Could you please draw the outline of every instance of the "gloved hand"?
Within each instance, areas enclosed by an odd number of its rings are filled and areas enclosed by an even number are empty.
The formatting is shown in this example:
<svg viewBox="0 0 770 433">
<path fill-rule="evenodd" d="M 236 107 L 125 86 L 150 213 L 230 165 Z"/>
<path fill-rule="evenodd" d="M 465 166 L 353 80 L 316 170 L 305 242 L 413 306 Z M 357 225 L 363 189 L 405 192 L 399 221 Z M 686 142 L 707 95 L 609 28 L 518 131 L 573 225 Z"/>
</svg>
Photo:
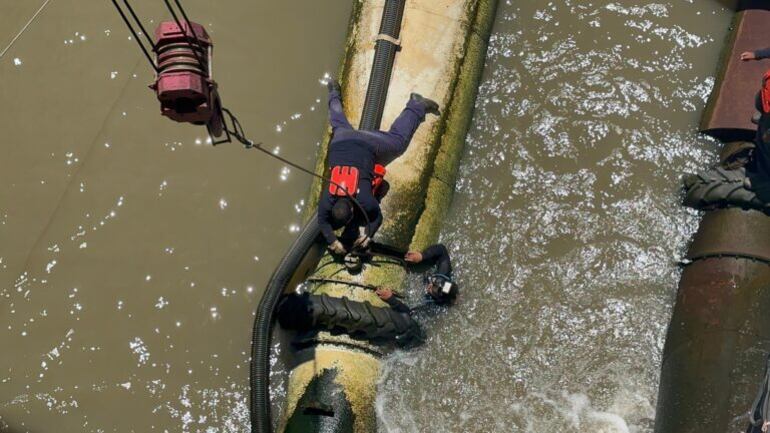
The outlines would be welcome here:
<svg viewBox="0 0 770 433">
<path fill-rule="evenodd" d="M 371 243 L 371 239 L 366 233 L 366 227 L 359 227 L 359 234 L 358 238 L 354 241 L 354 247 L 358 249 L 368 249 Z"/>
<path fill-rule="evenodd" d="M 330 246 L 329 244 L 329 250 L 335 254 L 339 255 L 343 255 L 347 254 L 347 252 L 343 245 L 339 240 L 335 240 Z"/>
<path fill-rule="evenodd" d="M 341 93 L 341 86 L 339 82 L 334 78 L 330 78 L 327 84 L 328 92 L 332 92 L 336 91 L 337 93 Z"/>
</svg>

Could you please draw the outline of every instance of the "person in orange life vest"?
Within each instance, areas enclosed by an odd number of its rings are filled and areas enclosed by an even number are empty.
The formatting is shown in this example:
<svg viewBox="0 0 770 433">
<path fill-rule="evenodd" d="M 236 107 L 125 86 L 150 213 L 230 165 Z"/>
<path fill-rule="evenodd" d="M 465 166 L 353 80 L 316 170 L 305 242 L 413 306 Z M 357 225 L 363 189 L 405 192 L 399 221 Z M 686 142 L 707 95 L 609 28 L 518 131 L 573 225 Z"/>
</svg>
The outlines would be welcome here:
<svg viewBox="0 0 770 433">
<path fill-rule="evenodd" d="M 328 161 L 333 183 L 324 189 L 319 205 L 317 218 L 322 233 L 331 251 L 339 255 L 345 255 L 349 249 L 367 249 L 382 222 L 379 200 L 375 197 L 373 186 L 375 165 L 385 166 L 405 152 L 417 128 L 425 119 L 426 113 L 440 115 L 438 103 L 412 92 L 406 107 L 392 125 L 389 131 L 363 131 L 354 129 L 344 114 L 339 83 L 331 79 L 329 83 L 329 116 L 332 129 L 332 139 L 329 146 Z M 334 231 L 344 227 L 343 235 L 338 239 Z M 354 196 L 360 207 L 355 205 L 348 195 Z"/>
<path fill-rule="evenodd" d="M 755 107 L 758 112 L 756 118 L 756 122 L 758 126 L 755 142 L 756 147 L 754 151 L 752 161 L 746 168 L 747 175 L 749 180 L 747 187 L 756 192 L 759 199 L 765 202 L 770 202 L 770 70 L 765 73 L 763 78 L 762 87 L 755 97 Z"/>
</svg>

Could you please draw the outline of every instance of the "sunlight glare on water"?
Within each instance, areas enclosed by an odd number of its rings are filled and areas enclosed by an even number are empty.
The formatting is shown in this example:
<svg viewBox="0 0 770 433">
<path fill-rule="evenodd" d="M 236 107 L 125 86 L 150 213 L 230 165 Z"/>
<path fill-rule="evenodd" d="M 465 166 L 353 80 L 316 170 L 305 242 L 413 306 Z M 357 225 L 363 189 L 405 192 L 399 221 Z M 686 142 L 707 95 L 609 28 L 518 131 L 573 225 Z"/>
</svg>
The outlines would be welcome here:
<svg viewBox="0 0 770 433">
<path fill-rule="evenodd" d="M 660 358 L 679 273 L 676 264 L 697 225 L 698 215 L 679 205 L 679 177 L 714 162 L 716 144 L 697 135 L 697 121 L 713 84 L 717 61 L 732 13 L 715 2 L 672 1 L 652 3 L 629 0 L 609 3 L 574 0 L 560 2 L 502 1 L 489 47 L 489 56 L 459 176 L 457 192 L 441 238 L 452 251 L 462 295 L 458 304 L 442 317 L 424 320 L 431 338 L 419 351 L 395 354 L 387 360 L 377 408 L 383 432 L 547 432 L 563 430 L 598 433 L 652 432 Z"/>
</svg>

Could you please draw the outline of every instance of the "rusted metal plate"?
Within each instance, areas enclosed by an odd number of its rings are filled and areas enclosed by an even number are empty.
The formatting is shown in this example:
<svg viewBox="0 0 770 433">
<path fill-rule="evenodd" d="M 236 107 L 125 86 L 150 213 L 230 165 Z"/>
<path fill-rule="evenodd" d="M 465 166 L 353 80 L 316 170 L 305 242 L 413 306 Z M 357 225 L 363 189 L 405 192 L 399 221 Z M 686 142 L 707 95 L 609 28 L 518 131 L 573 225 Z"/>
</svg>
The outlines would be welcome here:
<svg viewBox="0 0 770 433">
<path fill-rule="evenodd" d="M 745 51 L 753 51 L 770 46 L 770 11 L 757 9 L 749 9 L 737 13 L 722 61 L 722 66 L 717 75 L 717 80 L 702 119 L 701 126 L 702 132 L 724 141 L 753 141 L 757 126 L 750 122 L 755 109 L 755 96 L 761 85 L 761 80 L 765 71 L 770 68 L 770 60 L 744 62 L 740 60 L 740 54 Z"/>
<path fill-rule="evenodd" d="M 752 260 L 729 258 L 713 258 L 695 262 L 684 270 L 672 319 L 668 331 L 664 350 L 655 427 L 655 433 L 724 433 L 745 431 L 746 419 L 740 416 L 748 411 L 764 373 L 765 358 L 770 349 L 770 265 Z"/>
<path fill-rule="evenodd" d="M 749 258 L 770 263 L 770 216 L 758 211 L 730 208 L 707 212 L 702 221 L 699 230 L 691 244 L 686 258 L 691 261 L 706 257 L 723 256 L 733 256 Z"/>
</svg>

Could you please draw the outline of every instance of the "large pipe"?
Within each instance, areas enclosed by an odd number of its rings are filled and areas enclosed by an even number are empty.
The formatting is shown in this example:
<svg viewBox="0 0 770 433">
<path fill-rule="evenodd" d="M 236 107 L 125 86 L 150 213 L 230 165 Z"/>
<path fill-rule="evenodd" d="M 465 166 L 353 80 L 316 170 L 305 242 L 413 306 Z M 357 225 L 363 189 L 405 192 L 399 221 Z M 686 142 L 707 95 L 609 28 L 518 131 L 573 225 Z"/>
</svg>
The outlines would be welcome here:
<svg viewBox="0 0 770 433">
<path fill-rule="evenodd" d="M 272 428 L 271 409 L 269 390 L 269 359 L 273 326 L 275 322 L 274 313 L 282 294 L 290 287 L 289 282 L 302 261 L 317 246 L 320 232 L 316 219 L 311 217 L 298 238 L 293 244 L 269 280 L 265 293 L 259 303 L 252 333 L 252 356 L 250 366 L 250 384 L 251 390 L 250 407 L 251 429 L 252 433 L 270 433 Z M 391 40 L 379 39 L 377 45 L 360 129 L 375 130 L 379 128 L 383 112 L 397 47 Z M 405 0 L 387 0 L 383 13 L 380 34 L 397 40 L 399 36 Z"/>
<path fill-rule="evenodd" d="M 746 430 L 748 422 L 747 414 L 763 377 L 766 357 L 770 350 L 770 220 L 764 212 L 732 208 L 706 211 L 688 252 L 664 349 L 655 427 L 656 433 L 732 433 Z M 716 84 L 704 114 L 701 128 L 703 132 L 726 142 L 721 161 L 727 166 L 736 162 L 735 155 L 743 155 L 750 145 L 757 128 L 749 121 L 754 110 L 754 98 L 766 65 L 756 62 L 740 62 L 740 52 L 764 48 L 770 40 L 770 14 L 767 1 L 742 1 L 737 3 L 737 11 L 726 46 Z"/>
<path fill-rule="evenodd" d="M 403 12 L 405 24 L 400 34 L 387 32 L 387 38 L 378 37 L 376 23 L 380 22 L 380 33 L 389 29 L 381 20 L 382 0 L 357 1 L 341 75 L 345 107 L 351 120 L 369 104 L 371 94 L 380 94 L 379 103 L 384 105 L 384 115 L 361 115 L 362 129 L 377 128 L 381 119 L 394 119 L 413 90 L 437 100 L 445 113 L 438 121 L 431 119 L 421 127 L 405 155 L 389 167 L 390 192 L 382 203 L 386 221 L 377 239 L 398 248 L 421 248 L 436 240 L 441 220 L 449 204 L 461 152 L 469 125 L 486 52 L 486 46 L 496 8 L 496 0 L 411 0 Z M 380 359 L 386 348 L 344 334 L 334 335 L 324 332 L 316 332 L 296 338 L 281 429 L 285 432 L 341 432 L 370 433 L 378 430 L 374 405 L 380 370 Z M 369 302 L 373 308 L 388 308 L 369 290 L 346 284 L 348 280 L 367 285 L 391 287 L 402 292 L 405 272 L 402 266 L 392 260 L 377 260 L 376 266 L 366 266 L 360 275 L 349 275 L 341 265 L 325 255 L 313 275 L 313 279 L 332 279 L 343 282 L 311 286 L 313 294 L 347 298 L 353 302 Z M 362 77 L 375 77 L 368 68 L 376 54 L 372 52 L 372 43 L 378 40 L 375 51 L 395 49 L 395 37 L 401 37 L 404 46 L 395 64 L 391 82 L 376 90 Z M 328 142 L 328 135 L 319 154 L 318 172 L 326 169 L 324 164 Z M 309 205 L 315 208 L 322 184 L 314 184 Z M 426 28 L 442 28 L 442 32 L 425 32 Z M 385 2 L 385 9 L 398 3 Z"/>
<path fill-rule="evenodd" d="M 748 421 L 742 415 L 747 413 L 761 381 L 766 358 L 770 350 L 770 241 L 770 217 L 755 210 L 725 209 L 706 213 L 688 253 L 690 262 L 683 271 L 674 312 L 668 330 L 663 359 L 655 431 L 659 433 L 731 433 L 745 430 Z"/>
</svg>

